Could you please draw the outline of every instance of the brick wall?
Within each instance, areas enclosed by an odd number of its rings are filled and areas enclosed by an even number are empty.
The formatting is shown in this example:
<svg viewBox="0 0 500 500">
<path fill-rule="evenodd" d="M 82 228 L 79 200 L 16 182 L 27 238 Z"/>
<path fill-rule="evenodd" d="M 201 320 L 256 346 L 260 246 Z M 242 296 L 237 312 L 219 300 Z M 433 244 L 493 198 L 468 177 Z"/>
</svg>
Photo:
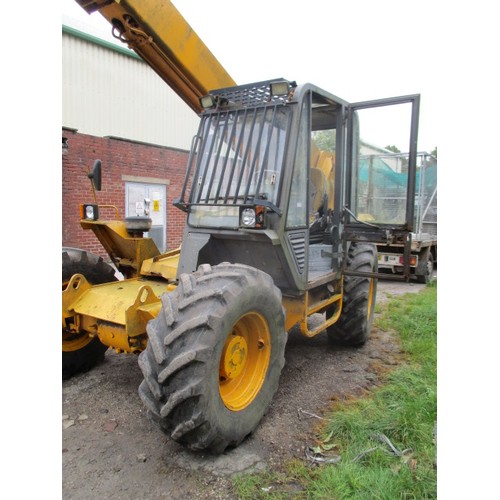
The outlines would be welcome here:
<svg viewBox="0 0 500 500">
<path fill-rule="evenodd" d="M 62 163 L 62 246 L 70 246 L 80 248 L 107 258 L 106 253 L 92 231 L 82 229 L 80 225 L 79 207 L 80 203 L 93 203 L 94 199 L 87 171 L 91 169 L 96 159 L 100 159 L 102 163 L 102 190 L 96 194 L 98 204 L 116 205 L 120 212 L 120 218 L 125 218 L 125 183 L 121 175 L 162 179 L 168 179 L 167 192 L 167 233 L 166 238 L 168 250 L 176 248 L 180 245 L 185 223 L 185 214 L 172 205 L 174 198 L 179 196 L 184 181 L 185 171 L 189 154 L 185 151 L 115 139 L 90 136 L 66 129 L 62 129 L 62 137 L 67 140 L 68 149 L 63 148 Z M 114 210 L 107 209 L 102 214 L 105 218 L 114 219 Z"/>
</svg>

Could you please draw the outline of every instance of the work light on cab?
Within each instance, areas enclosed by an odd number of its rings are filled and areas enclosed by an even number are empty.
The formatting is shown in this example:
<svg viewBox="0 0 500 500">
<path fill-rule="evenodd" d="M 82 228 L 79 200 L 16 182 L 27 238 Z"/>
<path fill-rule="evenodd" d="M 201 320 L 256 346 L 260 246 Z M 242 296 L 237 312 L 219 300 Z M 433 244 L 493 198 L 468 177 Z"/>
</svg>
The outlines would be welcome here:
<svg viewBox="0 0 500 500">
<path fill-rule="evenodd" d="M 290 85 L 288 81 L 284 80 L 282 81 L 277 81 L 270 83 L 270 88 L 272 97 L 273 96 L 287 96 L 289 92 L 289 87 Z"/>
<path fill-rule="evenodd" d="M 214 96 L 209 94 L 200 98 L 200 103 L 203 109 L 207 110 L 215 107 L 216 105 L 216 100 Z"/>
</svg>

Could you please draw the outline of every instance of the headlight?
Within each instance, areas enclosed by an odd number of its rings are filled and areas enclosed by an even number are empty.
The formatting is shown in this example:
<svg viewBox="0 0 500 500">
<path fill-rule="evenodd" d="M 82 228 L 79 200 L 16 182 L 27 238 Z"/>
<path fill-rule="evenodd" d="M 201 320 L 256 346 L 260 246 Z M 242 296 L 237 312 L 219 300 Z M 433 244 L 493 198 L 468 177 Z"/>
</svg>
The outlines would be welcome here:
<svg viewBox="0 0 500 500">
<path fill-rule="evenodd" d="M 266 223 L 265 216 L 266 210 L 264 206 L 259 205 L 252 207 L 240 207 L 239 222 L 240 228 L 262 229 L 266 229 Z"/>
<path fill-rule="evenodd" d="M 256 214 L 255 209 L 251 208 L 246 208 L 242 210 L 241 215 L 241 225 L 245 227 L 255 227 L 256 219 Z"/>
<path fill-rule="evenodd" d="M 82 219 L 89 220 L 98 220 L 99 216 L 98 205 L 94 204 L 85 204 L 80 206 L 80 215 Z"/>
<path fill-rule="evenodd" d="M 88 219 L 93 219 L 94 217 L 94 208 L 92 205 L 88 205 L 86 208 L 85 217 Z"/>
</svg>

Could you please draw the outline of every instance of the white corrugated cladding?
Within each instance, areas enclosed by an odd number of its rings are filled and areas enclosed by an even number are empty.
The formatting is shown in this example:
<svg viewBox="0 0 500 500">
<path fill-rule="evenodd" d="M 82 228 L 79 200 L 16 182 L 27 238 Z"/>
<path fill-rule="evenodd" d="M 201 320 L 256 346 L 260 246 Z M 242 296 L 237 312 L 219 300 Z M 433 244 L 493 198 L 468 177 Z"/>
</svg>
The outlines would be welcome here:
<svg viewBox="0 0 500 500">
<path fill-rule="evenodd" d="M 142 60 L 125 54 L 108 43 L 95 43 L 91 38 L 67 28 L 63 33 L 62 42 L 62 107 L 63 111 L 62 122 L 63 127 L 75 128 L 81 133 L 98 136 L 114 136 L 132 140 L 188 150 L 199 123 L 199 118 L 165 82 Z"/>
</svg>

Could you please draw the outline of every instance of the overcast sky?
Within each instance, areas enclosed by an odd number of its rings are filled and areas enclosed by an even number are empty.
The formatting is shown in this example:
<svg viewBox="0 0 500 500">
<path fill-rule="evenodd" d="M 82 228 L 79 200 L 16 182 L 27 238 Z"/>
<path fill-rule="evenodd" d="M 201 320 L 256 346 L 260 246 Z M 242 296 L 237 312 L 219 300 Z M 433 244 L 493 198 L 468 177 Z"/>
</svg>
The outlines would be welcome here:
<svg viewBox="0 0 500 500">
<path fill-rule="evenodd" d="M 238 84 L 282 77 L 302 83 L 310 82 L 350 102 L 354 102 L 417 93 L 421 94 L 421 111 L 419 135 L 419 150 L 431 150 L 438 145 L 437 118 L 437 75 L 438 56 L 435 42 L 439 36 L 436 12 L 431 3 L 419 2 L 418 10 L 403 1 L 367 1 L 349 2 L 318 0 L 290 3 L 268 0 L 256 0 L 239 3 L 232 0 L 212 0 L 208 3 L 185 0 L 174 0 L 173 3 Z M 109 23 L 98 13 L 89 15 L 73 0 L 63 0 L 63 22 L 69 22 L 68 16 L 79 22 L 94 26 L 102 36 L 110 37 Z M 397 143 L 396 137 L 390 143 Z"/>
</svg>

